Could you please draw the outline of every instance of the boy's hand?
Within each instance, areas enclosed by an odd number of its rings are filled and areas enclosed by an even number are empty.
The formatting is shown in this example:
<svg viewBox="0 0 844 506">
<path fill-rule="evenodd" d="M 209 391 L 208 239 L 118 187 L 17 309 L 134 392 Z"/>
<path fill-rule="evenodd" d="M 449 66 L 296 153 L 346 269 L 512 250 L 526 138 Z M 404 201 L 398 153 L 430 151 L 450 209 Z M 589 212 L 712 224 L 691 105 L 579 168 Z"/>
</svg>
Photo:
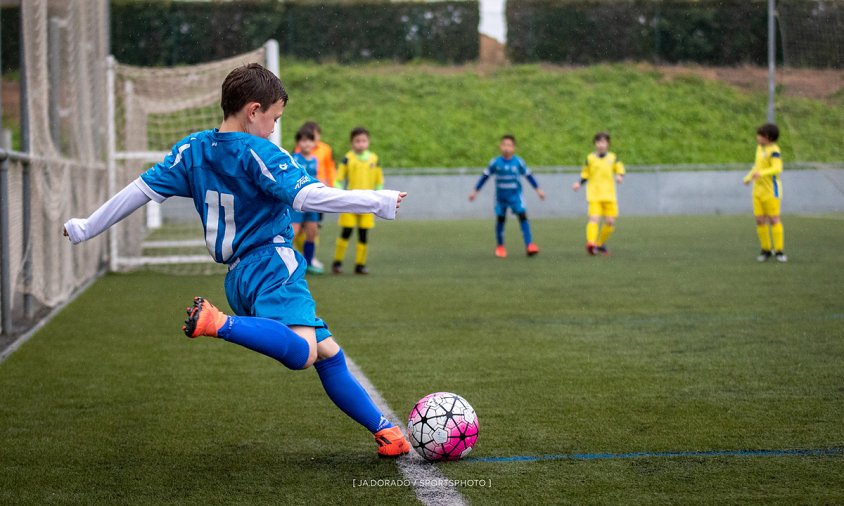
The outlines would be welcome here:
<svg viewBox="0 0 844 506">
<path fill-rule="evenodd" d="M 624 176 L 620 174 L 619 174 L 615 176 L 615 179 L 618 184 L 620 184 L 623 182 Z"/>
<path fill-rule="evenodd" d="M 471 192 L 468 198 L 470 202 L 475 200 L 478 194 L 478 192 L 479 191 L 475 190 Z"/>
<path fill-rule="evenodd" d="M 573 191 L 577 192 L 581 187 L 581 183 L 578 181 L 574 183 L 573 183 L 571 187 Z"/>
<path fill-rule="evenodd" d="M 758 180 L 761 176 L 761 175 L 758 171 L 753 173 L 751 179 L 755 181 L 756 180 Z"/>
<path fill-rule="evenodd" d="M 399 209 L 401 205 L 402 200 L 408 195 L 407 192 L 400 192 L 398 195 L 396 206 L 396 209 Z"/>
<path fill-rule="evenodd" d="M 63 227 L 63 236 L 65 237 L 69 237 L 69 235 L 66 228 Z"/>
<path fill-rule="evenodd" d="M 540 199 L 541 200 L 545 200 L 545 192 L 540 188 L 536 188 L 536 192 Z"/>
</svg>

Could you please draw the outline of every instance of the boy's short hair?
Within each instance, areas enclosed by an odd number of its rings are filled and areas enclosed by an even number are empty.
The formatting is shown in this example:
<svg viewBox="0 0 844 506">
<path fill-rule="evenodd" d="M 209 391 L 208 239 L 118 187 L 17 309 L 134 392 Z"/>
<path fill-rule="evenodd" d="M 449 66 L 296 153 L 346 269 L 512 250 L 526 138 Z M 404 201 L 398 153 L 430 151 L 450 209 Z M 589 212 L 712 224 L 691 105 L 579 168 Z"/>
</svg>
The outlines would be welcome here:
<svg viewBox="0 0 844 506">
<path fill-rule="evenodd" d="M 516 144 L 516 139 L 514 135 L 512 134 L 504 134 L 500 139 L 500 141 L 507 140 L 509 140 L 513 142 L 513 144 Z"/>
<path fill-rule="evenodd" d="M 595 134 L 593 138 L 593 143 L 598 141 L 599 140 L 603 139 L 607 141 L 608 143 L 611 142 L 611 138 L 609 133 L 604 131 L 600 131 Z"/>
<path fill-rule="evenodd" d="M 315 132 L 313 128 L 309 128 L 304 125 L 295 133 L 295 140 L 297 143 L 303 139 L 307 139 L 315 142 Z"/>
<path fill-rule="evenodd" d="M 354 128 L 353 128 L 350 134 L 350 141 L 351 141 L 356 137 L 360 135 L 365 135 L 370 138 L 370 134 L 369 132 L 365 127 L 359 126 Z"/>
<path fill-rule="evenodd" d="M 312 130 L 313 132 L 321 134 L 321 129 L 318 123 L 314 121 L 307 121 L 301 126 L 301 130 L 306 128 Z"/>
<path fill-rule="evenodd" d="M 757 134 L 766 138 L 770 141 L 773 142 L 777 141 L 779 136 L 779 130 L 776 124 L 770 123 L 766 123 L 758 128 L 756 132 Z"/>
<path fill-rule="evenodd" d="M 235 68 L 229 73 L 222 84 L 222 94 L 220 103 L 224 113 L 224 119 L 238 112 L 249 102 L 259 102 L 262 112 L 280 100 L 286 105 L 288 101 L 287 93 L 278 77 L 266 68 L 256 63 L 252 63 Z"/>
</svg>

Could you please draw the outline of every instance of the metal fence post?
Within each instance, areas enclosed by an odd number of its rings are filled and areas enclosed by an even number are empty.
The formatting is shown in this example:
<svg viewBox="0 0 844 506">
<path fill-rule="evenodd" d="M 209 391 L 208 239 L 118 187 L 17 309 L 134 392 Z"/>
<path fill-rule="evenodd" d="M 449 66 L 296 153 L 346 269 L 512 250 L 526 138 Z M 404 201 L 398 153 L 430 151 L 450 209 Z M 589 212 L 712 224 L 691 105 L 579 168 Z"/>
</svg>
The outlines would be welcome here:
<svg viewBox="0 0 844 506">
<path fill-rule="evenodd" d="M 11 308 L 12 304 L 10 266 L 10 251 L 9 198 L 9 188 L 8 177 L 10 161 L 6 156 L 0 163 L 0 334 L 8 336 L 12 334 L 13 324 Z M 11 150 L 11 130 L 3 129 L 0 133 L 0 147 L 6 150 Z"/>
<path fill-rule="evenodd" d="M 30 253 L 31 241 L 31 187 L 30 161 L 26 159 L 23 163 L 22 178 L 22 200 L 23 262 L 22 267 L 24 286 L 23 305 L 25 318 L 30 319 L 34 313 L 30 290 L 32 279 L 32 265 Z M 27 82 L 26 48 L 23 29 L 20 36 L 20 92 L 21 102 L 20 106 L 21 120 L 21 151 L 30 154 L 30 124 L 28 102 L 29 96 Z M 21 8 L 21 26 L 25 26 L 24 9 Z"/>
</svg>

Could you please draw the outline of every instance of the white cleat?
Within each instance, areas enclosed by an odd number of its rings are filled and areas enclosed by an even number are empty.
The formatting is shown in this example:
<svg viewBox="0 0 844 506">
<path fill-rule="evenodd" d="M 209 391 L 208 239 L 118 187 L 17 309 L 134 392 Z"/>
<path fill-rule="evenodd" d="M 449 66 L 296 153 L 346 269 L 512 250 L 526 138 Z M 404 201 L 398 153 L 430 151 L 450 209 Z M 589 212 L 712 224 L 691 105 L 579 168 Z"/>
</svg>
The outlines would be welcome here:
<svg viewBox="0 0 844 506">
<path fill-rule="evenodd" d="M 772 253 L 770 251 L 762 250 L 759 256 L 755 257 L 758 262 L 765 262 L 772 257 Z"/>
<path fill-rule="evenodd" d="M 787 262 L 788 258 L 787 257 L 782 251 L 778 251 L 777 253 L 776 251 L 775 257 L 778 262 L 783 263 Z"/>
</svg>

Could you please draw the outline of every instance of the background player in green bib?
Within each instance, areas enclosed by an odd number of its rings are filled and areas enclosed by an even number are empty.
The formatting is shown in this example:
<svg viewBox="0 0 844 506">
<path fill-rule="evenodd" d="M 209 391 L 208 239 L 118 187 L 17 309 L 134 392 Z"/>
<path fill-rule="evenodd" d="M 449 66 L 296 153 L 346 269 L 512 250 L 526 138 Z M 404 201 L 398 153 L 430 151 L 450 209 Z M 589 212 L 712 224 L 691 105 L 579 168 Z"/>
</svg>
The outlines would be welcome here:
<svg viewBox="0 0 844 506">
<path fill-rule="evenodd" d="M 754 165 L 743 179 L 745 186 L 753 181 L 753 208 L 761 250 L 757 260 L 763 262 L 774 256 L 780 262 L 786 262 L 787 258 L 783 251 L 784 245 L 784 231 L 780 215 L 781 211 L 782 187 L 781 177 L 783 166 L 780 148 L 776 142 L 779 137 L 779 128 L 773 124 L 766 124 L 758 127 L 756 138 L 758 143 Z"/>
<path fill-rule="evenodd" d="M 344 354 L 325 322 L 316 316 L 314 302 L 305 279 L 306 262 L 292 247 L 291 211 L 372 213 L 393 220 L 405 194 L 393 191 L 347 191 L 326 187 L 298 165 L 289 153 L 268 141 L 287 103 L 288 95 L 276 75 L 256 63 L 234 69 L 223 82 L 221 105 L 224 116 L 220 128 L 192 134 L 178 142 L 164 161 L 149 169 L 84 220 L 75 218 L 65 223 L 65 233 L 75 245 L 98 235 L 151 200 L 161 202 L 174 195 L 192 198 L 204 228 L 206 244 L 215 261 L 229 265 L 225 283 L 227 299 L 237 316 L 227 316 L 202 297 L 195 297 L 183 330 L 190 337 L 209 336 L 224 339 L 275 359 L 290 369 L 299 370 L 314 366 L 328 396 L 344 412 L 374 435 L 380 456 L 397 456 L 408 453 L 410 446 L 397 426 L 392 425 L 349 371 Z"/>
</svg>

